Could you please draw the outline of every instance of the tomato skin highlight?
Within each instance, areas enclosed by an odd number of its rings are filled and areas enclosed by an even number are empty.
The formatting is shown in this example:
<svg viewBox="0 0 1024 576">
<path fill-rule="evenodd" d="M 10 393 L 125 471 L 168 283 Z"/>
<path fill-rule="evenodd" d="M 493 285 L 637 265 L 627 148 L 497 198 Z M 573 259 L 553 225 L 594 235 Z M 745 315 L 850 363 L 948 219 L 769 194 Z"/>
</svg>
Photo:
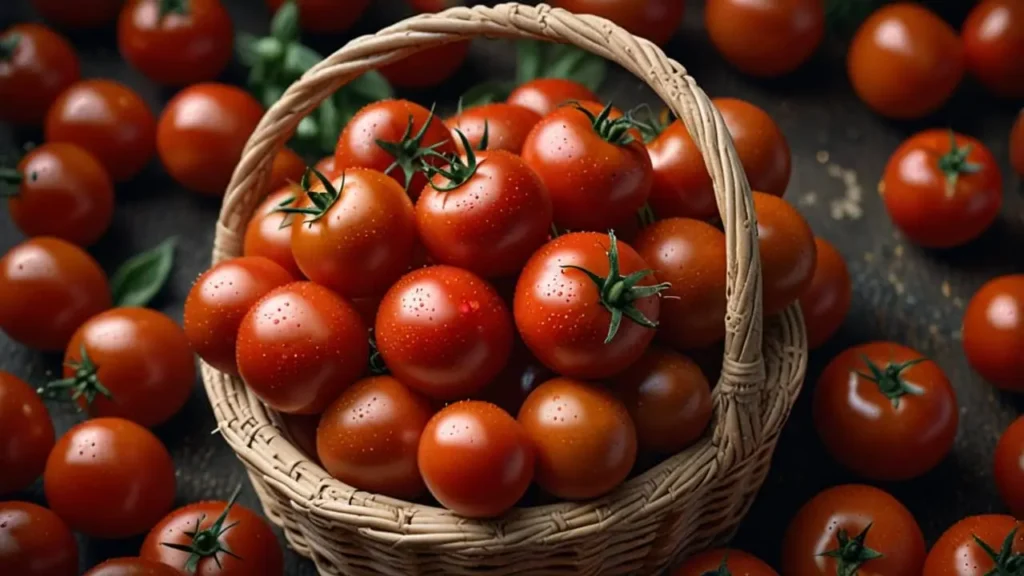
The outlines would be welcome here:
<svg viewBox="0 0 1024 576">
<path fill-rule="evenodd" d="M 1012 542 L 1011 556 L 1019 558 L 1024 552 L 1024 525 L 1013 517 L 1006 515 L 987 514 L 967 517 L 950 527 L 934 544 L 925 561 L 921 576 L 984 576 L 994 573 L 995 563 L 982 547 L 977 544 L 975 538 L 980 539 L 998 553 L 1010 532 L 1016 529 L 1016 534 Z"/>
<path fill-rule="evenodd" d="M 470 46 L 469 41 L 457 41 L 422 50 L 396 62 L 381 67 L 378 71 L 395 87 L 406 89 L 424 89 L 438 86 L 453 77 L 468 57 Z"/>
<path fill-rule="evenodd" d="M 745 2 L 741 0 L 710 0 L 705 7 L 705 26 L 711 41 L 717 50 L 730 64 L 744 73 L 757 77 L 778 77 L 794 71 L 812 56 L 825 36 L 825 8 L 823 0 L 786 0 L 770 2 Z"/>
<path fill-rule="evenodd" d="M 486 129 L 488 137 L 487 151 L 504 150 L 517 155 L 521 153 L 523 146 L 530 131 L 541 119 L 540 115 L 527 108 L 506 103 L 493 103 L 468 108 L 446 122 L 451 132 L 451 139 L 455 144 L 459 154 L 464 155 L 465 151 L 456 131 L 460 131 L 466 136 L 474 150 L 478 149 Z"/>
<path fill-rule="evenodd" d="M 47 457 L 55 443 L 55 432 L 47 408 L 33 388 L 19 378 L 5 371 L 0 371 L 0 466 L 5 472 L 0 478 L 0 496 L 21 491 L 31 486 L 44 470 Z"/>
<path fill-rule="evenodd" d="M 998 490 L 1003 501 L 1015 517 L 1024 517 L 1024 416 L 1020 416 L 1004 431 L 996 447 L 994 458 L 994 474 Z"/>
<path fill-rule="evenodd" d="M 724 560 L 730 574 L 737 576 L 779 576 L 777 572 L 761 560 L 752 555 L 742 551 L 733 549 L 713 549 L 696 555 L 685 561 L 671 576 L 706 576 L 710 574 L 717 574 Z"/>
<path fill-rule="evenodd" d="M 665 45 L 682 24 L 685 7 L 685 0 L 553 0 L 552 5 L 579 14 L 591 14 L 608 19 L 622 27 L 632 34 L 645 38 L 658 45 Z"/>
<path fill-rule="evenodd" d="M 317 34 L 325 34 L 343 32 L 349 29 L 360 17 L 370 4 L 372 0 L 346 0 L 342 2 L 335 0 L 297 0 L 301 30 Z M 280 9 L 285 0 L 266 0 L 267 5 L 273 13 Z"/>
<path fill-rule="evenodd" d="M 558 78 L 539 78 L 522 84 L 513 90 L 506 99 L 507 103 L 531 110 L 543 117 L 551 113 L 568 101 L 599 101 L 598 96 L 588 88 L 577 82 L 571 80 Z"/>
<path fill-rule="evenodd" d="M 0 503 L 0 542 L 5 543 L 0 548 L 0 570 L 4 574 L 23 576 L 74 576 L 78 574 L 78 548 L 76 540 L 68 527 L 53 511 L 28 502 L 9 501 Z"/>
<path fill-rule="evenodd" d="M 816 262 L 814 275 L 809 286 L 800 296 L 799 301 L 804 318 L 809 349 L 815 349 L 821 346 L 835 334 L 843 323 L 850 309 L 852 301 L 852 282 L 845 261 L 842 256 L 832 244 L 820 237 L 815 237 Z"/>
<path fill-rule="evenodd" d="M 976 4 L 962 24 L 961 35 L 966 56 L 967 69 L 984 85 L 996 95 L 1006 98 L 1024 98 L 1024 61 L 1019 56 L 1024 53 L 1024 4 L 1018 0 L 985 0 Z"/>
<path fill-rule="evenodd" d="M 172 567 L 158 562 L 136 557 L 125 557 L 108 560 L 86 572 L 83 576 L 180 576 L 181 572 Z"/>
<path fill-rule="evenodd" d="M 816 246 L 813 234 L 808 224 L 796 209 L 782 198 L 760 192 L 753 192 L 753 202 L 757 219 L 758 237 L 763 279 L 763 311 L 766 316 L 781 312 L 805 293 L 813 280 L 816 257 Z"/>
<path fill-rule="evenodd" d="M 296 280 L 304 277 L 296 262 L 291 249 L 292 230 L 290 222 L 294 220 L 295 216 L 278 212 L 278 208 L 289 199 L 298 199 L 302 191 L 295 185 L 287 185 L 272 193 L 257 207 L 246 228 L 243 246 L 243 255 L 249 257 L 264 257 L 274 262 L 283 268 Z"/>
<path fill-rule="evenodd" d="M 72 3 L 65 0 L 31 0 L 34 10 L 44 18 L 63 28 L 81 29 L 96 28 L 115 21 L 124 0 L 78 0 Z"/>
<path fill-rule="evenodd" d="M 20 38 L 13 54 L 8 59 L 0 59 L 0 121 L 22 126 L 37 125 L 43 121 L 50 106 L 65 89 L 79 80 L 81 76 L 79 59 L 70 43 L 60 35 L 42 24 L 22 23 L 7 28 L 0 36 L 0 41 L 7 41 L 16 33 Z"/>
<path fill-rule="evenodd" d="M 646 145 L 652 163 L 653 177 L 649 202 L 656 215 L 660 218 L 685 217 L 701 220 L 712 219 L 718 215 L 718 208 L 711 179 L 699 150 L 681 121 L 675 119 L 654 140 Z"/>
<path fill-rule="evenodd" d="M 988 282 L 979 289 L 967 304 L 961 332 L 964 349 L 969 364 L 988 381 L 1002 389 L 1011 392 L 1024 392 L 1024 358 L 1020 352 L 1024 347 L 1024 273 L 998 277 Z"/>
<path fill-rule="evenodd" d="M 711 101 L 721 114 L 732 138 L 740 160 L 752 189 L 782 197 L 786 191 L 791 175 L 791 154 L 788 142 L 778 125 L 763 109 L 748 102 L 734 98 L 716 98 Z"/>
</svg>

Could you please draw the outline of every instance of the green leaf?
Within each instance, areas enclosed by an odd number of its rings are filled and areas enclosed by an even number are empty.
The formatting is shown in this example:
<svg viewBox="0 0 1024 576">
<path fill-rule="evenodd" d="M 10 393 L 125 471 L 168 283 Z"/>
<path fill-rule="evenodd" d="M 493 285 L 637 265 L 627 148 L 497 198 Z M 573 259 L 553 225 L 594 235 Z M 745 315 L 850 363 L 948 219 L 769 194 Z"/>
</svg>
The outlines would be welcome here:
<svg viewBox="0 0 1024 576">
<path fill-rule="evenodd" d="M 339 116 L 338 108 L 334 97 L 330 97 L 325 99 L 318 109 L 320 134 L 319 132 L 320 149 L 322 153 L 328 153 L 335 149 L 342 127 Z"/>
<path fill-rule="evenodd" d="M 514 87 L 511 83 L 503 81 L 488 81 L 477 85 L 471 88 L 462 94 L 460 101 L 463 108 L 469 108 L 481 105 L 504 101 Z"/>
<path fill-rule="evenodd" d="M 310 141 L 318 138 L 320 132 L 319 123 L 313 117 L 307 116 L 302 119 L 297 127 L 295 135 L 299 140 Z"/>
<path fill-rule="evenodd" d="M 284 93 L 284 89 L 277 85 L 269 84 L 261 87 L 259 91 L 260 99 L 265 108 L 269 108 L 279 100 Z"/>
<path fill-rule="evenodd" d="M 111 279 L 111 288 L 115 305 L 120 307 L 146 306 L 162 288 L 168 279 L 173 265 L 175 248 L 177 241 L 177 237 L 169 237 L 153 249 L 143 252 L 127 260 L 115 273 Z"/>
<path fill-rule="evenodd" d="M 298 79 L 308 70 L 320 62 L 324 58 L 318 52 L 304 45 L 297 43 L 291 43 L 286 47 L 284 56 L 283 69 L 289 80 L 294 81 Z"/>
<path fill-rule="evenodd" d="M 342 91 L 346 91 L 358 96 L 366 101 L 366 103 L 392 98 L 394 94 L 391 86 L 385 77 L 377 71 L 371 70 L 356 78 L 342 88 Z"/>
<path fill-rule="evenodd" d="M 289 0 L 282 5 L 275 14 L 271 22 L 270 29 L 272 36 L 285 44 L 291 43 L 298 39 L 299 35 L 299 10 L 296 2 Z"/>
<path fill-rule="evenodd" d="M 561 78 L 572 80 L 581 83 L 593 91 L 598 89 L 606 76 L 607 64 L 603 58 L 570 45 L 555 44 L 551 46 L 544 61 L 544 68 L 541 73 L 542 77 Z"/>
<path fill-rule="evenodd" d="M 238 32 L 235 39 L 236 50 L 239 60 L 245 67 L 250 68 L 256 65 L 259 59 L 259 55 L 257 49 L 257 44 L 259 39 L 255 36 L 244 32 Z"/>
<path fill-rule="evenodd" d="M 286 47 L 289 43 L 283 43 L 274 37 L 265 37 L 257 40 L 254 45 L 259 61 L 270 64 L 280 61 L 284 56 Z"/>
<path fill-rule="evenodd" d="M 516 84 L 522 84 L 540 77 L 544 48 L 541 41 L 529 40 L 522 40 L 517 43 L 517 67 Z"/>
</svg>

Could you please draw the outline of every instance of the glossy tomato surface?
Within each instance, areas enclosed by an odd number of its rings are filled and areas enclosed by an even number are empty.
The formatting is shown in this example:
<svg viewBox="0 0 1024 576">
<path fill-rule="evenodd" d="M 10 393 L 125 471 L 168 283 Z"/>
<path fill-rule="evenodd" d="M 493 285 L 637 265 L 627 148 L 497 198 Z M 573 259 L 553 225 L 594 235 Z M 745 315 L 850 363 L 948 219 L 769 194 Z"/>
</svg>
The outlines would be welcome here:
<svg viewBox="0 0 1024 576">
<path fill-rule="evenodd" d="M 520 154 L 529 132 L 542 118 L 539 114 L 527 108 L 506 103 L 492 103 L 466 109 L 446 122 L 451 131 L 451 138 L 461 155 L 466 152 L 455 130 L 461 131 L 467 138 L 474 149 L 479 151 L 486 130 L 486 150 L 503 150 L 516 154 Z"/>
<path fill-rule="evenodd" d="M 466 41 L 457 41 L 425 49 L 410 55 L 398 61 L 381 67 L 379 71 L 393 86 L 406 89 L 424 89 L 439 86 L 452 77 L 464 63 L 469 53 L 470 43 Z"/>
<path fill-rule="evenodd" d="M 721 576 L 725 574 L 733 576 L 780 576 L 771 567 L 751 554 L 736 549 L 713 549 L 696 555 L 688 559 L 671 576 Z M 725 570 L 721 571 L 724 565 Z"/>
<path fill-rule="evenodd" d="M 50 106 L 62 92 L 80 78 L 80 66 L 78 57 L 70 43 L 57 33 L 43 25 L 27 23 L 13 25 L 0 34 L 0 45 L 5 46 L 0 53 L 0 121 L 23 126 L 37 125 L 42 122 Z"/>
<path fill-rule="evenodd" d="M 809 286 L 798 299 L 803 314 L 809 349 L 819 348 L 836 333 L 843 323 L 850 309 L 852 301 L 852 281 L 844 258 L 832 244 L 820 237 L 815 237 L 816 263 L 813 277 Z"/>
<path fill-rule="evenodd" d="M 299 279 L 304 278 L 291 250 L 292 229 L 290 223 L 295 219 L 294 215 L 281 213 L 278 208 L 295 203 L 301 194 L 301 190 L 293 185 L 286 185 L 269 194 L 256 209 L 246 228 L 243 245 L 244 256 L 264 257 L 274 262 L 286 270 L 294 278 Z"/>
<path fill-rule="evenodd" d="M 738 155 L 752 189 L 778 196 L 783 196 L 789 183 L 791 172 L 791 154 L 787 139 L 777 124 L 763 109 L 743 100 L 732 98 L 716 98 L 711 101 L 721 114 L 732 138 Z"/>
<path fill-rule="evenodd" d="M 33 388 L 19 378 L 8 372 L 0 371 L 0 466 L 5 472 L 0 478 L 0 496 L 27 489 L 42 473 L 48 456 L 55 443 L 55 434 L 48 410 Z"/>
<path fill-rule="evenodd" d="M 1010 572 L 1024 560 L 1024 524 L 1009 515 L 978 515 L 965 518 L 952 526 L 936 541 L 928 555 L 923 567 L 922 576 L 989 576 L 1003 572 Z M 1002 558 L 994 559 L 981 543 Z"/>
<path fill-rule="evenodd" d="M 1024 3 L 1019 0 L 985 0 L 976 4 L 962 25 L 961 35 L 966 56 L 967 69 L 990 90 L 997 95 L 1008 98 L 1024 98 L 1024 59 L 1020 58 L 1024 51 Z"/>
<path fill-rule="evenodd" d="M 630 33 L 650 40 L 659 45 L 664 45 L 681 26 L 685 7 L 685 0 L 553 0 L 553 5 L 575 13 L 596 15 L 608 19 L 624 28 Z"/>
<path fill-rule="evenodd" d="M 71 2 L 64 0 L 31 0 L 32 5 L 37 13 L 58 26 L 66 28 L 96 28 L 115 21 L 124 0 L 78 0 Z"/>
<path fill-rule="evenodd" d="M 155 561 L 137 557 L 122 557 L 108 560 L 86 572 L 83 576 L 180 576 L 181 572 L 172 567 Z"/>
<path fill-rule="evenodd" d="M 677 119 L 666 126 L 646 147 L 652 163 L 653 177 L 649 202 L 656 216 L 660 218 L 683 217 L 705 220 L 718 216 L 718 209 L 711 179 L 700 152 L 683 123 Z"/>
<path fill-rule="evenodd" d="M 767 2 L 752 2 L 744 0 L 709 0 L 705 7 L 705 26 L 712 43 L 729 63 L 744 73 L 758 77 L 774 77 L 792 72 L 809 59 L 825 36 L 825 3 L 821 0 L 778 0 Z"/>
<path fill-rule="evenodd" d="M 588 88 L 577 82 L 571 80 L 558 78 L 539 78 L 522 84 L 513 90 L 506 99 L 506 103 L 532 110 L 538 114 L 544 116 L 554 111 L 564 103 L 572 101 L 599 101 L 598 96 Z"/>
<path fill-rule="evenodd" d="M 66 524 L 51 510 L 31 503 L 16 501 L 0 502 L 0 573 L 21 576 L 74 576 L 78 574 L 78 547 L 74 536 Z"/>
<path fill-rule="evenodd" d="M 348 30 L 360 17 L 370 4 L 372 0 L 346 0 L 342 2 L 335 0 L 298 0 L 297 4 L 299 9 L 300 25 L 303 30 L 317 34 L 336 33 Z M 266 0 L 268 7 L 275 12 L 282 6 L 285 0 Z"/>
<path fill-rule="evenodd" d="M 1024 516 L 1024 415 L 1016 419 L 1003 433 L 996 447 L 994 459 L 994 473 L 997 487 L 1003 501 L 1012 513 L 1019 518 Z"/>
<path fill-rule="evenodd" d="M 275 154 L 267 187 L 268 190 L 275 191 L 289 184 L 298 184 L 306 170 L 307 165 L 303 158 L 291 149 L 284 146 Z"/>
<path fill-rule="evenodd" d="M 965 352 L 969 364 L 988 381 L 1005 390 L 1013 392 L 1024 392 L 1024 357 L 1021 353 L 1024 348 L 1024 275 L 1017 274 L 997 277 L 984 284 L 970 300 L 966 309 L 961 333 Z"/>
<path fill-rule="evenodd" d="M 808 224 L 796 209 L 783 199 L 761 192 L 753 192 L 754 207 L 757 219 L 758 235 L 763 281 L 763 310 L 765 315 L 779 313 L 799 298 L 812 283 L 816 261 L 816 246 L 813 234 Z"/>
</svg>

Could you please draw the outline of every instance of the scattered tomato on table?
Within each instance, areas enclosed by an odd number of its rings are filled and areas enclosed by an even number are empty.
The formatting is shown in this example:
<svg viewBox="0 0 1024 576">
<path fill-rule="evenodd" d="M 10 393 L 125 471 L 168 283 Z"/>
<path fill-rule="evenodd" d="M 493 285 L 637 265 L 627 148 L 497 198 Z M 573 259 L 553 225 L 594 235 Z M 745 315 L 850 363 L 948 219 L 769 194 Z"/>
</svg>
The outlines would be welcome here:
<svg viewBox="0 0 1024 576">
<path fill-rule="evenodd" d="M 965 518 L 952 526 L 934 543 L 923 566 L 922 576 L 987 576 L 1003 573 L 1010 573 L 1024 562 L 1024 523 L 1009 515 L 984 514 Z"/>
<path fill-rule="evenodd" d="M 801 295 L 799 300 L 806 330 L 809 349 L 813 350 L 822 346 L 836 333 L 843 323 L 850 309 L 852 301 L 852 281 L 844 258 L 832 244 L 820 237 L 815 237 L 816 263 L 811 283 Z"/>
<path fill-rule="evenodd" d="M 50 106 L 64 90 L 80 79 L 80 66 L 79 59 L 72 46 L 65 38 L 41 24 L 24 23 L 12 26 L 0 34 L 0 120 L 22 126 L 38 125 L 43 121 Z"/>
<path fill-rule="evenodd" d="M 6 495 L 24 490 L 32 484 L 43 472 L 47 458 L 55 443 L 55 431 L 45 404 L 28 384 L 11 373 L 0 371 L 0 466 L 5 472 L 0 478 L 0 495 Z M 4 565 L 0 558 L 0 566 Z"/>
<path fill-rule="evenodd" d="M 794 71 L 812 56 L 825 36 L 825 2 L 821 0 L 775 0 L 767 2 L 750 2 L 742 0 L 709 0 L 705 6 L 705 27 L 713 45 L 729 63 L 744 73 L 758 77 L 775 77 Z"/>
<path fill-rule="evenodd" d="M 993 93 L 1004 98 L 1024 98 L 1024 59 L 1020 58 L 1024 51 L 1024 3 L 1020 0 L 983 0 L 975 5 L 963 23 L 961 32 L 966 58 L 967 69 L 972 74 Z"/>
<path fill-rule="evenodd" d="M 994 278 L 982 286 L 970 300 L 965 311 L 962 328 L 962 338 L 965 355 L 971 367 L 995 386 L 1011 392 L 1024 392 L 1024 291 L 1024 274 L 1013 274 Z"/>
<path fill-rule="evenodd" d="M 994 463 L 994 474 L 997 487 L 1003 501 L 1015 517 L 1019 518 L 1024 517 L 1024 416 L 1019 416 L 1002 434 L 995 450 Z"/>
<path fill-rule="evenodd" d="M 665 45 L 681 26 L 685 9 L 685 0 L 553 0 L 552 5 L 575 13 L 596 15 L 612 21 L 625 29 L 629 33 L 645 38 L 658 45 Z"/>
<path fill-rule="evenodd" d="M 78 545 L 71 531 L 62 519 L 48 509 L 28 502 L 9 501 L 0 503 L 0 573 L 21 576 L 74 576 L 78 574 Z"/>
</svg>

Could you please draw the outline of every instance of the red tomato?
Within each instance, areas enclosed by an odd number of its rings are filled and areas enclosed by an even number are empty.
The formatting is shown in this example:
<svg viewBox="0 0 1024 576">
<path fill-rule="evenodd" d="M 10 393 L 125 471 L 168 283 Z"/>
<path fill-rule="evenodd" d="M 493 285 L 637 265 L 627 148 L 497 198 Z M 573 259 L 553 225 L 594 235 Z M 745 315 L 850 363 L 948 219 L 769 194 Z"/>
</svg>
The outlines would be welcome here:
<svg viewBox="0 0 1024 576">
<path fill-rule="evenodd" d="M 174 464 L 166 448 L 149 430 L 130 421 L 118 418 L 95 418 L 76 425 L 58 440 L 47 461 L 44 476 L 44 487 L 46 498 L 52 509 L 75 530 L 96 538 L 123 538 L 145 533 L 172 507 L 175 493 L 175 473 Z"/>
<path fill-rule="evenodd" d="M 805 504 L 791 521 L 784 537 L 782 556 L 782 573 L 788 576 L 834 576 L 838 574 L 875 574 L 889 576 L 920 576 L 926 550 L 922 533 L 914 517 L 898 500 L 882 490 L 867 485 L 842 485 L 821 492 Z"/>
<path fill-rule="evenodd" d="M 855 92 L 876 113 L 895 119 L 915 119 L 933 113 L 945 103 L 955 90 L 962 78 L 965 64 L 964 48 L 955 30 L 938 16 L 921 5 L 909 2 L 900 2 L 883 6 L 862 23 L 851 42 L 847 58 L 847 71 Z"/>
<path fill-rule="evenodd" d="M 1024 3 L 1019 0 L 983 0 L 974 6 L 962 26 L 961 36 L 966 57 L 967 69 L 995 94 L 1007 98 L 1024 98 L 1024 61 L 1020 57 L 1024 52 Z"/>
<path fill-rule="evenodd" d="M 299 155 L 289 148 L 285 147 L 280 149 L 274 157 L 268 184 L 266 188 L 269 190 L 277 190 L 289 184 L 298 184 L 306 170 L 307 166 L 305 162 Z"/>
<path fill-rule="evenodd" d="M 223 196 L 247 142 L 263 115 L 263 108 L 256 99 L 240 88 L 223 84 L 207 83 L 193 85 L 177 93 L 166 106 L 161 115 L 157 129 L 156 142 L 157 150 L 164 168 L 178 183 L 191 190 L 213 196 Z"/>
<path fill-rule="evenodd" d="M 294 219 L 294 215 L 284 214 L 277 210 L 288 202 L 294 202 L 302 192 L 296 185 L 286 185 L 269 195 L 257 208 L 247 226 L 244 238 L 243 251 L 244 256 L 260 256 L 273 261 L 283 268 L 294 278 L 303 278 L 291 250 L 292 231 L 290 222 Z"/>
<path fill-rule="evenodd" d="M 714 549 L 694 556 L 689 559 L 672 574 L 676 576 L 780 576 L 774 570 L 762 561 L 754 556 L 738 550 L 730 549 Z"/>
<path fill-rule="evenodd" d="M 136 557 L 125 557 L 108 560 L 86 572 L 84 576 L 180 576 L 181 572 L 169 566 L 154 561 Z"/>
<path fill-rule="evenodd" d="M 264 519 L 249 509 L 235 503 L 233 498 L 230 502 L 208 501 L 191 504 L 172 511 L 155 525 L 145 538 L 140 551 L 140 557 L 173 567 L 185 573 L 215 576 L 283 576 L 283 553 L 275 535 Z"/>
<path fill-rule="evenodd" d="M 979 515 L 965 518 L 952 526 L 935 543 L 925 561 L 921 576 L 983 576 L 1013 573 L 1024 557 L 1024 525 L 1013 517 L 1004 515 Z M 996 554 L 995 559 L 989 550 Z"/>
<path fill-rule="evenodd" d="M 515 321 L 523 340 L 540 361 L 560 374 L 582 379 L 605 378 L 621 372 L 640 358 L 655 334 L 660 311 L 660 299 L 656 295 L 668 286 L 656 285 L 650 272 L 635 283 L 625 279 L 650 268 L 629 245 L 617 242 L 613 234 L 571 233 L 552 240 L 530 258 L 517 283 L 514 305 Z"/>
<path fill-rule="evenodd" d="M 410 268 L 416 241 L 416 226 L 413 205 L 405 191 L 384 173 L 366 169 L 348 169 L 328 183 L 316 179 L 295 207 L 285 208 L 296 212 L 292 225 L 291 247 L 296 263 L 306 277 L 346 297 L 366 297 L 383 293 Z M 323 195 L 323 205 L 315 205 L 311 199 L 316 195 Z"/>
<path fill-rule="evenodd" d="M 964 348 L 969 364 L 986 379 L 1002 389 L 1013 392 L 1024 392 L 1024 357 L 1021 353 L 1024 348 L 1024 273 L 998 277 L 983 285 L 970 300 L 965 312 L 962 329 L 962 337 Z"/>
<path fill-rule="evenodd" d="M 983 143 L 971 137 L 938 129 L 930 129 L 911 136 L 890 157 L 883 176 L 883 199 L 892 222 L 914 243 L 930 248 L 947 248 L 962 245 L 979 236 L 996 220 L 1002 205 L 1003 182 L 996 159 Z"/>
<path fill-rule="evenodd" d="M 45 123 L 45 139 L 50 142 L 69 142 L 77 145 L 94 155 L 106 169 L 113 180 L 120 183 L 130 180 L 144 168 L 153 156 L 156 126 L 154 117 L 147 104 L 130 88 L 113 80 L 90 79 L 78 82 L 66 89 L 54 102 L 47 112 Z"/>
<path fill-rule="evenodd" d="M 0 35 L 0 121 L 24 126 L 42 123 L 50 106 L 64 90 L 81 78 L 79 60 L 73 48 L 63 37 L 43 25 L 25 23 L 12 26 Z"/>
<path fill-rule="evenodd" d="M 369 356 L 367 328 L 349 303 L 328 289 L 311 282 L 293 282 L 270 291 L 252 307 L 243 319 L 238 332 L 236 360 L 239 373 L 251 390 L 273 409 L 286 413 L 307 414 L 320 413 L 364 372 Z"/>
<path fill-rule="evenodd" d="M 32 0 L 33 7 L 41 16 L 61 27 L 70 28 L 94 28 L 102 26 L 114 21 L 118 14 L 124 0 L 78 0 L 71 2 L 67 0 Z"/>
<path fill-rule="evenodd" d="M 1013 125 L 1011 132 L 1009 145 L 1010 157 L 1010 162 L 1012 167 L 1020 177 L 1024 178 L 1024 109 L 1022 109 Z"/>
<path fill-rule="evenodd" d="M 395 87 L 406 89 L 423 89 L 439 86 L 453 76 L 467 59 L 470 46 L 469 41 L 458 41 L 429 48 L 422 50 L 396 62 L 381 67 L 378 71 Z"/>
<path fill-rule="evenodd" d="M 672 121 L 654 140 L 646 145 L 652 163 L 653 177 L 649 202 L 656 215 L 661 218 L 684 217 L 706 220 L 716 217 L 719 213 L 712 182 L 699 150 L 681 120 Z"/>
<path fill-rule="evenodd" d="M 317 34 L 345 32 L 358 20 L 370 4 L 370 0 L 345 0 L 341 2 L 337 0 L 297 0 L 300 18 L 300 24 L 303 30 Z M 281 7 L 285 0 L 266 0 L 269 8 L 275 12 Z"/>
<path fill-rule="evenodd" d="M 823 372 L 814 391 L 813 410 L 815 424 L 822 441 L 834 459 L 863 477 L 879 481 L 897 481 L 915 478 L 931 470 L 950 452 L 957 432 L 958 410 L 955 393 L 949 381 L 939 366 L 912 349 L 894 343 L 875 342 L 850 348 L 833 359 Z"/>
<path fill-rule="evenodd" d="M 1015 517 L 1024 517 L 1024 416 L 1020 416 L 1004 431 L 996 447 L 994 461 L 994 475 L 998 489 L 1003 501 Z"/>
<path fill-rule="evenodd" d="M 32 348 L 48 351 L 63 351 L 77 328 L 89 318 L 111 307 L 112 303 L 106 275 L 93 258 L 79 247 L 52 237 L 38 237 L 26 241 L 12 248 L 0 261 L 0 328 L 12 339 Z"/>
<path fill-rule="evenodd" d="M 420 239 L 435 262 L 461 267 L 487 278 L 514 276 L 537 249 L 547 241 L 552 225 L 552 202 L 542 181 L 520 157 L 502 149 L 453 159 L 447 174 L 438 173 L 423 190 L 415 207 L 416 224 Z"/>
<path fill-rule="evenodd" d="M 812 281 L 816 262 L 816 247 L 812 231 L 799 212 L 783 199 L 769 194 L 754 191 L 753 198 L 757 222 L 763 281 L 763 311 L 766 316 L 781 312 L 806 292 Z"/>
<path fill-rule="evenodd" d="M 460 154 L 465 154 L 465 149 L 456 133 L 457 129 L 466 136 L 475 150 L 485 149 L 481 146 L 485 132 L 487 136 L 486 150 L 503 150 L 516 154 L 520 154 L 530 130 L 541 120 L 541 116 L 530 109 L 505 103 L 493 103 L 466 109 L 446 122 L 451 131 L 451 139 L 455 144 Z"/>
<path fill-rule="evenodd" d="M 493 403 L 506 411 L 511 415 L 515 416 L 527 397 L 538 385 L 556 376 L 550 370 L 537 360 L 518 336 L 513 346 L 513 350 L 509 359 L 502 371 L 494 378 L 480 394 L 480 399 Z"/>
<path fill-rule="evenodd" d="M 377 315 L 375 334 L 379 351 L 391 372 L 403 383 L 432 398 L 450 400 L 468 397 L 478 392 L 500 372 L 509 358 L 513 342 L 513 326 L 508 309 L 492 286 L 469 271 L 449 266 L 433 266 L 412 271 L 398 281 L 385 295 Z"/>
<path fill-rule="evenodd" d="M 433 413 L 430 402 L 391 376 L 377 376 L 362 380 L 349 388 L 327 408 L 319 423 L 316 439 L 317 453 L 325 469 L 334 477 L 357 489 L 403 499 L 414 500 L 426 491 L 417 463 L 417 450 L 421 435 Z"/>
<path fill-rule="evenodd" d="M 852 300 L 852 282 L 844 258 L 832 244 L 818 236 L 815 240 L 816 250 L 816 263 L 813 277 L 809 286 L 800 296 L 799 301 L 803 313 L 809 349 L 819 348 L 836 333 L 843 323 L 850 309 Z"/>
<path fill-rule="evenodd" d="M 518 420 L 533 443 L 537 454 L 536 481 L 543 490 L 559 498 L 570 500 L 590 499 L 606 494 L 623 482 L 635 463 L 637 451 L 637 433 L 626 407 L 604 387 L 568 378 L 555 378 L 540 385 L 529 395 L 519 412 Z"/>
<path fill-rule="evenodd" d="M 776 123 L 764 110 L 748 102 L 733 98 L 716 98 L 711 101 L 721 114 L 732 138 L 738 155 L 752 189 L 778 196 L 783 196 L 788 185 L 791 173 L 791 156 L 789 146 L 784 134 Z"/>
<path fill-rule="evenodd" d="M 558 78 L 540 78 L 522 84 L 511 92 L 506 100 L 507 103 L 532 110 L 543 117 L 553 112 L 564 103 L 572 101 L 599 101 L 598 96 L 591 90 L 579 83 L 571 80 Z"/>
<path fill-rule="evenodd" d="M 428 150 L 443 154 L 452 154 L 456 151 L 448 130 L 442 121 L 433 115 L 432 111 L 407 100 L 385 100 L 372 103 L 360 110 L 345 127 L 340 136 L 335 153 L 335 170 L 340 171 L 354 167 L 370 168 L 388 174 L 404 187 L 414 198 L 428 182 L 420 167 L 422 161 L 436 167 L 442 167 L 447 163 L 436 155 L 425 155 Z"/>
<path fill-rule="evenodd" d="M 166 86 L 183 86 L 212 80 L 220 74 L 231 60 L 233 48 L 233 28 L 230 16 L 219 0 L 190 0 L 183 2 L 172 0 L 128 0 L 118 18 L 118 45 L 121 54 L 131 65 L 152 81 Z"/>
<path fill-rule="evenodd" d="M 825 31 L 825 8 L 823 0 L 778 0 L 767 2 L 750 2 L 742 0 L 709 0 L 705 7 L 705 25 L 712 44 L 729 63 L 744 73 L 759 77 L 776 77 L 792 72 L 809 59 L 822 41 Z"/>
<path fill-rule="evenodd" d="M 658 280 L 670 284 L 663 294 L 658 338 L 677 349 L 704 348 L 722 340 L 725 334 L 726 296 L 726 242 L 724 234 L 718 229 L 704 222 L 683 218 L 673 218 L 660 221 L 642 230 L 634 244 L 639 255 L 650 266 Z"/>
<path fill-rule="evenodd" d="M 333 154 L 323 158 L 315 164 L 314 168 L 329 177 L 332 178 L 340 174 L 336 166 L 335 157 Z"/>
<path fill-rule="evenodd" d="M 442 505 L 460 515 L 473 518 L 498 517 L 513 507 L 524 495 L 534 475 L 535 453 L 522 426 L 500 408 L 486 402 L 469 400 L 446 406 L 431 418 L 424 429 L 418 449 L 418 463 L 425 482 L 431 493 Z"/>
<path fill-rule="evenodd" d="M 18 167 L 21 181 L 17 194 L 7 201 L 12 220 L 26 236 L 53 236 L 79 245 L 88 246 L 98 240 L 109 227 L 112 220 L 114 205 L 113 185 L 107 171 L 92 154 L 73 144 L 65 143 L 47 143 L 33 149 L 25 155 Z"/>
<path fill-rule="evenodd" d="M 78 547 L 73 535 L 65 523 L 50 510 L 28 502 L 9 501 L 0 503 L 0 573 L 21 576 L 75 576 L 78 572 Z"/>
<path fill-rule="evenodd" d="M 596 15 L 608 19 L 626 29 L 629 33 L 648 39 L 658 45 L 665 45 L 682 24 L 685 7 L 685 0 L 553 0 L 552 5 L 575 13 Z"/>
<path fill-rule="evenodd" d="M 0 478 L 0 495 L 21 491 L 29 487 L 42 473 L 49 453 L 54 446 L 55 432 L 46 407 L 33 389 L 26 383 L 12 374 L 0 370 L 0 466 L 5 472 Z M 0 568 L 4 565 L 0 551 Z"/>
</svg>

